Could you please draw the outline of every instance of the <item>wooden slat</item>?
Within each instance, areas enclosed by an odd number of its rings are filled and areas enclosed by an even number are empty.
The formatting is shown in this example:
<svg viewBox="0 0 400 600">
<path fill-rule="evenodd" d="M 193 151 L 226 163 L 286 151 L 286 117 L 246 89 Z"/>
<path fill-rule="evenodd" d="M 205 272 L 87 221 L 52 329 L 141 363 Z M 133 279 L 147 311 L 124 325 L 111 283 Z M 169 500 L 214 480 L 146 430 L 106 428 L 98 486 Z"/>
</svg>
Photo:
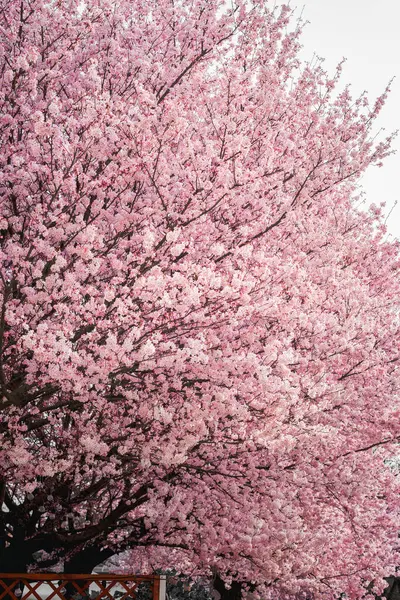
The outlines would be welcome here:
<svg viewBox="0 0 400 600">
<path fill-rule="evenodd" d="M 98 582 L 97 581 L 97 585 L 101 588 L 99 594 L 96 598 L 96 600 L 100 600 L 102 598 L 107 597 L 113 599 L 113 595 L 111 593 L 112 588 L 115 586 L 116 581 L 111 581 L 110 585 L 106 586 L 106 588 L 104 588 L 102 584 L 100 586 Z M 124 583 L 122 582 L 118 582 L 116 583 L 120 583 L 120 585 L 124 585 Z"/>
<path fill-rule="evenodd" d="M 6 595 L 9 593 L 9 594 L 14 596 L 15 599 L 16 597 L 14 594 L 14 589 L 15 587 L 19 582 L 18 578 L 15 578 L 15 580 L 11 582 L 12 583 L 7 586 L 5 585 L 3 581 L 0 580 L 0 585 L 1 585 L 3 589 L 3 593 L 0 594 L 0 600 Z M 14 579 L 15 575 L 9 578 Z"/>
<path fill-rule="evenodd" d="M 153 600 L 159 600 L 160 582 L 160 578 L 157 576 L 155 576 L 153 582 Z"/>
<path fill-rule="evenodd" d="M 129 596 L 133 598 L 134 600 L 136 597 L 136 592 L 138 584 L 134 581 L 134 585 L 130 587 L 125 584 L 127 583 L 120 581 L 122 582 L 119 582 L 121 586 L 125 588 L 126 592 L 121 596 L 120 596 L 118 600 L 124 600 Z"/>
<path fill-rule="evenodd" d="M 56 587 L 53 583 L 53 581 L 48 580 L 47 582 L 50 587 L 51 587 L 53 591 L 47 596 L 46 600 L 53 600 L 53 598 L 58 597 L 59 599 L 63 599 L 64 597 L 63 593 L 61 591 L 64 587 L 64 583 L 61 581 Z M 23 598 L 19 599 L 23 600 Z"/>
<path fill-rule="evenodd" d="M 35 585 L 31 585 L 31 583 L 25 578 L 21 580 L 21 581 L 24 587 L 28 589 L 29 591 L 29 595 L 33 594 L 36 599 L 37 600 L 42 600 L 41 596 L 36 591 L 39 586 L 43 583 L 39 582 L 35 582 L 34 581 Z"/>
</svg>

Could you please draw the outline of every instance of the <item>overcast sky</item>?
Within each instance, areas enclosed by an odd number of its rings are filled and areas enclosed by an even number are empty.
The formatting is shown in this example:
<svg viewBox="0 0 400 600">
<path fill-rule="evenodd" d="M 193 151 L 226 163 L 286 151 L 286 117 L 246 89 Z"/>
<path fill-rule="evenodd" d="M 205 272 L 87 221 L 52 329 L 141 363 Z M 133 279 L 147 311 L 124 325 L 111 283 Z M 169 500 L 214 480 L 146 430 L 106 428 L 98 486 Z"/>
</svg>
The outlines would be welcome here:
<svg viewBox="0 0 400 600">
<path fill-rule="evenodd" d="M 303 36 L 303 47 L 302 58 L 310 59 L 314 52 L 325 59 L 324 67 L 332 71 L 343 56 L 347 59 L 343 72 L 343 83 L 351 83 L 355 96 L 367 89 L 371 100 L 380 95 L 391 78 L 396 77 L 392 86 L 392 91 L 380 116 L 378 125 L 389 133 L 400 128 L 400 0 L 321 0 L 291 0 L 290 5 L 300 11 L 303 7 L 303 18 L 311 23 L 306 26 Z M 398 153 L 386 159 L 383 168 L 372 167 L 363 178 L 363 185 L 366 192 L 368 201 L 377 203 L 387 201 L 387 213 L 398 199 L 398 206 L 394 208 L 387 222 L 389 231 L 400 240 L 400 135 L 394 143 Z"/>
</svg>

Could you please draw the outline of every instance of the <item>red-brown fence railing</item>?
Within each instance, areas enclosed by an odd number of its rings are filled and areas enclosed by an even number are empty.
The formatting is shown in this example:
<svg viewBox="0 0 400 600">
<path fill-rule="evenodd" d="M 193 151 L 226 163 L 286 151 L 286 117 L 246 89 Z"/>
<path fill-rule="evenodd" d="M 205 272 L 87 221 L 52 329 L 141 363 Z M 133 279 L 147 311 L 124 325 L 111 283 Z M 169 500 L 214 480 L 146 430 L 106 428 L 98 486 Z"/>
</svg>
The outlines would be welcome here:
<svg viewBox="0 0 400 600">
<path fill-rule="evenodd" d="M 51 574 L 43 573 L 37 574 L 33 573 L 25 574 L 0 574 L 0 600 L 136 600 L 137 593 L 139 586 L 148 587 L 152 600 L 165 600 L 165 576 L 154 575 L 150 576 L 141 576 L 121 574 L 70 574 L 56 573 Z"/>
</svg>

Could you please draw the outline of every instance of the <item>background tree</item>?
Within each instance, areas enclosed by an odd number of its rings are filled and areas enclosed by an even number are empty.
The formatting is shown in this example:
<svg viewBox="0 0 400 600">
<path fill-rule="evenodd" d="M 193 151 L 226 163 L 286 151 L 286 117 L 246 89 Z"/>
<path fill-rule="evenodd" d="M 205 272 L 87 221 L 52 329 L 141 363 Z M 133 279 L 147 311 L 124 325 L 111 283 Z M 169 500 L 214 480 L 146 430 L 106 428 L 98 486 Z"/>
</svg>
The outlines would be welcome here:
<svg viewBox="0 0 400 600">
<path fill-rule="evenodd" d="M 370 164 L 379 164 L 390 150 L 390 140 L 375 144 L 371 131 L 386 94 L 371 109 L 365 97 L 353 100 L 348 89 L 333 95 L 341 69 L 330 79 L 318 64 L 299 64 L 299 28 L 290 29 L 290 9 L 271 11 L 260 2 L 98 0 L 83 4 L 73 1 L 1 0 L 1 18 L 1 239 L 0 384 L 1 528 L 0 571 L 22 571 L 27 567 L 48 568 L 63 560 L 65 570 L 88 570 L 115 552 L 134 547 L 179 547 L 199 570 L 216 572 L 225 580 L 254 582 L 268 599 L 308 589 L 332 599 L 338 591 L 358 599 L 372 579 L 378 590 L 398 559 L 398 477 L 385 461 L 398 451 L 399 263 L 398 243 L 388 243 L 376 206 L 367 215 L 356 208 L 358 178 Z"/>
</svg>

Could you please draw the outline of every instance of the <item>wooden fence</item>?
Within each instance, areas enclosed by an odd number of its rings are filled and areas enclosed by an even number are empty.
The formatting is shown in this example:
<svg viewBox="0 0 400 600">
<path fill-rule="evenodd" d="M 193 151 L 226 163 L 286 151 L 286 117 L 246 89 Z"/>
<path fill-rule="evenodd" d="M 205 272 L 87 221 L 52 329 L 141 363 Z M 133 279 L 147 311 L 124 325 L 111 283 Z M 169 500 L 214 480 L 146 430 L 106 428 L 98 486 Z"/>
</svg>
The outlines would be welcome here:
<svg viewBox="0 0 400 600">
<path fill-rule="evenodd" d="M 0 574 L 0 600 L 135 600 L 139 589 L 147 590 L 145 597 L 151 600 L 165 600 L 165 576 L 141 576 L 121 574 L 65 574 L 61 573 L 51 574 L 42 573 L 38 574 L 31 573 L 27 574 Z"/>
</svg>

